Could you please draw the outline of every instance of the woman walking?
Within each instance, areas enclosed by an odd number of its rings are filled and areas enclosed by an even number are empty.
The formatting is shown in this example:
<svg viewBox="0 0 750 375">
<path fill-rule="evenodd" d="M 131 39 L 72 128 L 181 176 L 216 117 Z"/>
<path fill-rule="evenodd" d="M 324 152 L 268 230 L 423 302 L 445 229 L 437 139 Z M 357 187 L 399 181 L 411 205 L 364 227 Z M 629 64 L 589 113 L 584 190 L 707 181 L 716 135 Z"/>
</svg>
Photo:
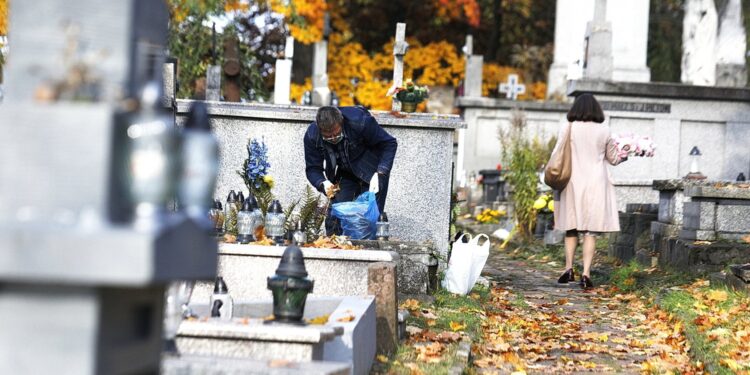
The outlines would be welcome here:
<svg viewBox="0 0 750 375">
<path fill-rule="evenodd" d="M 577 97 L 567 116 L 569 123 L 562 127 L 556 148 L 562 147 L 565 132 L 570 131 L 571 159 L 572 168 L 570 180 L 556 200 L 554 213 L 555 229 L 565 231 L 566 270 L 559 279 L 558 283 L 567 283 L 575 281 L 573 261 L 579 235 L 583 235 L 583 270 L 580 282 L 581 288 L 588 289 L 593 287 L 590 277 L 590 269 L 595 251 L 596 236 L 606 232 L 616 232 L 620 230 L 617 206 L 614 187 L 605 160 L 612 165 L 616 165 L 625 160 L 618 157 L 616 145 L 611 138 L 609 128 L 602 124 L 605 118 L 600 105 L 591 94 L 583 94 Z"/>
</svg>

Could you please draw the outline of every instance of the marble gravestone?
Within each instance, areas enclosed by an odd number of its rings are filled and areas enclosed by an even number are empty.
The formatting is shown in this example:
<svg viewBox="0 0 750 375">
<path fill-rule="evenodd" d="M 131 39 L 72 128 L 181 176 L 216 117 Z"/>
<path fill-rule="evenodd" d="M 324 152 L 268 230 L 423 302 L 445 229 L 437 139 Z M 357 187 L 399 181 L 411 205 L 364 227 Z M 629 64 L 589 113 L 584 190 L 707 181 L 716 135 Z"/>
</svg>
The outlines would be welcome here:
<svg viewBox="0 0 750 375">
<path fill-rule="evenodd" d="M 729 0 L 725 5 L 721 15 L 718 36 L 716 55 L 717 60 L 716 73 L 716 86 L 744 87 L 747 83 L 746 56 L 745 58 L 747 48 L 746 31 L 743 22 L 741 0 Z"/>
<path fill-rule="evenodd" d="M 649 0 L 630 0 L 626 1 L 607 1 L 605 20 L 611 24 L 612 80 L 624 82 L 648 82 L 650 78 L 650 70 L 647 65 L 647 50 L 649 15 Z M 554 58 L 549 73 L 547 95 L 565 99 L 567 80 L 579 78 L 584 59 L 587 23 L 594 18 L 595 0 L 556 0 Z"/>
<path fill-rule="evenodd" d="M 291 75 L 292 71 L 292 62 L 294 51 L 294 40 L 291 36 L 286 39 L 284 58 L 276 60 L 275 80 L 274 89 L 274 104 L 290 104 Z"/>
<path fill-rule="evenodd" d="M 685 5 L 685 12 L 683 24 L 683 51 L 681 67 L 681 82 L 694 85 L 711 86 L 715 85 L 716 47 L 718 17 L 713 0 L 686 0 Z"/>
<path fill-rule="evenodd" d="M 606 21 L 607 0 L 595 0 L 594 19 L 587 24 L 586 34 L 584 46 L 585 50 L 583 69 L 583 76 L 585 79 L 612 80 L 613 63 L 612 50 L 612 29 L 611 22 Z"/>
</svg>

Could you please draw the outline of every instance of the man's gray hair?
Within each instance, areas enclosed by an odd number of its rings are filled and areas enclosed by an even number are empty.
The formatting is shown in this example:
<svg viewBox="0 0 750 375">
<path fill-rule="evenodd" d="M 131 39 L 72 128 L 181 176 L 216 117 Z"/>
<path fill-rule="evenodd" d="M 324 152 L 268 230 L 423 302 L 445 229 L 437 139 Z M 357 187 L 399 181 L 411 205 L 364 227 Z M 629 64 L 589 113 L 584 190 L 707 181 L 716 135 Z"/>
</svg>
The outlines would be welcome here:
<svg viewBox="0 0 750 375">
<path fill-rule="evenodd" d="M 321 131 L 328 132 L 332 130 L 337 124 L 343 124 L 343 116 L 341 112 L 337 107 L 333 106 L 323 106 L 318 109 L 316 117 L 316 121 L 317 125 Z"/>
</svg>

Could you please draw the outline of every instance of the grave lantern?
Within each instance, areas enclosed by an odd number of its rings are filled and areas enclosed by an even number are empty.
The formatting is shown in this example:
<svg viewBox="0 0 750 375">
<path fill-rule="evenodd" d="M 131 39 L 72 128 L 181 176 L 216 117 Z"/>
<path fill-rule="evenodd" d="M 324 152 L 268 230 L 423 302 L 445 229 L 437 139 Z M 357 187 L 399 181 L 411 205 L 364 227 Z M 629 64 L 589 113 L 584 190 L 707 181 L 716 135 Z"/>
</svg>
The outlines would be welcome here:
<svg viewBox="0 0 750 375">
<path fill-rule="evenodd" d="M 246 199 L 243 204 L 241 211 L 237 214 L 237 222 L 238 236 L 237 241 L 242 244 L 246 244 L 252 241 L 253 237 L 253 233 L 255 226 L 254 224 L 255 218 L 253 214 L 254 212 L 254 208 L 250 199 Z"/>
<path fill-rule="evenodd" d="M 702 154 L 696 145 L 691 150 L 689 154 L 690 155 L 691 163 L 689 173 L 685 177 L 685 179 L 700 180 L 706 179 L 706 176 L 701 173 L 699 167 Z"/>
<path fill-rule="evenodd" d="M 390 234 L 390 225 L 388 221 L 387 214 L 384 212 L 382 212 L 376 224 L 376 236 L 377 240 L 382 241 L 388 241 Z"/>
<path fill-rule="evenodd" d="M 297 246 L 302 246 L 306 244 L 307 242 L 307 236 L 303 228 L 302 222 L 300 219 L 297 223 L 295 230 L 293 234 L 293 244 Z"/>
<path fill-rule="evenodd" d="M 307 278 L 308 274 L 305 267 L 303 254 L 299 247 L 293 245 L 286 248 L 283 254 L 275 275 L 275 276 L 267 278 L 267 288 L 272 291 L 273 299 L 273 306 L 274 322 L 297 324 L 306 324 L 302 321 L 307 295 L 313 291 L 314 281 Z"/>
<path fill-rule="evenodd" d="M 285 231 L 284 225 L 286 219 L 279 201 L 278 200 L 274 200 L 266 215 L 265 224 L 266 235 L 274 240 L 275 244 L 282 244 Z"/>
</svg>

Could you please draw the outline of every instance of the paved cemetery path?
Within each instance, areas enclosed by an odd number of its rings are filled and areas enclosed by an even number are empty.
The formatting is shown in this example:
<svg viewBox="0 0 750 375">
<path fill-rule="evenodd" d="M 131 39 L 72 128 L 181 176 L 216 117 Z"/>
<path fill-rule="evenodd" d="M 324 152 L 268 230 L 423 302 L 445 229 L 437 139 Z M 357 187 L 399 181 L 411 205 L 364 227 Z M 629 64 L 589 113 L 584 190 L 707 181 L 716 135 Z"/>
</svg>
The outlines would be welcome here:
<svg viewBox="0 0 750 375">
<path fill-rule="evenodd" d="M 493 249 L 484 273 L 491 282 L 491 295 L 483 330 L 484 341 L 474 347 L 474 365 L 479 373 L 509 373 L 515 371 L 530 373 L 570 373 L 591 372 L 640 374 L 646 361 L 663 361 L 664 356 L 675 359 L 677 368 L 690 365 L 680 327 L 673 329 L 666 314 L 650 307 L 634 295 L 613 293 L 610 288 L 601 286 L 589 291 L 583 291 L 578 284 L 562 285 L 556 283 L 560 271 L 545 262 L 524 261 L 511 259 L 505 251 Z"/>
</svg>

